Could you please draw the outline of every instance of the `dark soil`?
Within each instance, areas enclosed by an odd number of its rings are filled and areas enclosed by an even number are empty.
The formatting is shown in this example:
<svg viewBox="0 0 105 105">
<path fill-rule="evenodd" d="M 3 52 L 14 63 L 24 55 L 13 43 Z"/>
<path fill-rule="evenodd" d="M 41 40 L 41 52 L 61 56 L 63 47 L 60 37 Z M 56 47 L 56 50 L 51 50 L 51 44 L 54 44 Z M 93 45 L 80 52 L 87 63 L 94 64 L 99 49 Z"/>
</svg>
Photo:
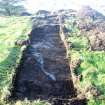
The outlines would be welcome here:
<svg viewBox="0 0 105 105">
<path fill-rule="evenodd" d="M 11 95 L 12 99 L 21 100 L 27 98 L 30 100 L 40 99 L 43 100 L 47 100 L 53 104 L 51 105 L 86 105 L 86 99 L 77 99 L 79 98 L 74 99 L 77 95 L 76 90 L 74 87 L 72 80 L 71 75 L 68 58 L 66 56 L 66 49 L 63 42 L 60 37 L 59 33 L 60 29 L 60 26 L 56 24 L 56 25 L 49 24 L 45 25 L 41 24 L 43 25 L 39 27 L 34 27 L 32 31 L 29 40 L 30 38 L 30 43 L 24 51 L 19 65 L 17 69 L 17 73 L 16 74 L 14 82 L 13 80 L 13 85 L 14 87 L 11 93 Z M 48 73 L 46 74 L 45 72 L 47 72 Z M 48 74 L 49 72 L 50 76 Z"/>
</svg>

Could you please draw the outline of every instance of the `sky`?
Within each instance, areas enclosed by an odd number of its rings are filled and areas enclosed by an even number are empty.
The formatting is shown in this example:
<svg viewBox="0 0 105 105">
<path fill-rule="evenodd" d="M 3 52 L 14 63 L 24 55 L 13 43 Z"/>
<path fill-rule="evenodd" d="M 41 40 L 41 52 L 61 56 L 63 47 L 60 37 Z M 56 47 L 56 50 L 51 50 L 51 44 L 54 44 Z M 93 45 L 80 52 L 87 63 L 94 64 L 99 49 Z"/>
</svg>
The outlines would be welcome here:
<svg viewBox="0 0 105 105">
<path fill-rule="evenodd" d="M 33 13 L 41 9 L 48 10 L 52 11 L 60 9 L 74 9 L 78 10 L 82 7 L 80 6 L 87 5 L 88 5 L 94 9 L 95 9 L 100 12 L 104 14 L 105 14 L 105 0 L 26 0 L 28 1 L 24 4 L 26 8 L 28 11 Z"/>
</svg>

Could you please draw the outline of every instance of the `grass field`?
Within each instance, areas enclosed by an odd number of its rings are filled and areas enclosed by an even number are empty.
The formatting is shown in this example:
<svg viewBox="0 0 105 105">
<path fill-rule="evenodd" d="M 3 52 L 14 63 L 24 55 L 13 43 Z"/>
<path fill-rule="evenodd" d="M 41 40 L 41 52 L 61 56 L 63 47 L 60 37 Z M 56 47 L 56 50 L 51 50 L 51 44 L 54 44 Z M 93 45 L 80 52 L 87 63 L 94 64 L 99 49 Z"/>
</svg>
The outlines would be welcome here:
<svg viewBox="0 0 105 105">
<path fill-rule="evenodd" d="M 68 43 L 71 43 L 71 47 L 69 51 L 71 53 L 69 54 L 72 62 L 73 61 L 80 59 L 81 60 L 81 64 L 75 69 L 75 73 L 78 77 L 78 75 L 82 75 L 82 78 L 80 80 L 80 84 L 79 84 L 82 89 L 84 89 L 81 91 L 85 91 L 85 94 L 87 98 L 88 100 L 89 98 L 88 105 L 105 105 L 105 51 L 90 51 L 88 50 L 89 46 L 89 44 L 87 38 L 82 35 L 80 35 L 80 33 L 76 26 L 73 27 L 72 24 L 72 22 L 68 23 L 69 27 L 67 28 L 72 28 L 73 32 L 72 30 L 70 34 L 69 32 L 69 36 L 67 40 L 68 40 Z M 79 36 L 78 34 L 79 32 Z"/>
<path fill-rule="evenodd" d="M 10 93 L 9 89 L 12 88 L 12 78 L 14 74 L 16 66 L 18 63 L 19 59 L 21 55 L 22 48 L 18 46 L 15 45 L 15 41 L 18 39 L 26 39 L 27 37 L 27 33 L 30 29 L 30 25 L 31 26 L 29 22 L 29 18 L 25 17 L 0 17 L 0 46 L 0 102 L 3 103 L 4 97 L 5 99 Z"/>
</svg>

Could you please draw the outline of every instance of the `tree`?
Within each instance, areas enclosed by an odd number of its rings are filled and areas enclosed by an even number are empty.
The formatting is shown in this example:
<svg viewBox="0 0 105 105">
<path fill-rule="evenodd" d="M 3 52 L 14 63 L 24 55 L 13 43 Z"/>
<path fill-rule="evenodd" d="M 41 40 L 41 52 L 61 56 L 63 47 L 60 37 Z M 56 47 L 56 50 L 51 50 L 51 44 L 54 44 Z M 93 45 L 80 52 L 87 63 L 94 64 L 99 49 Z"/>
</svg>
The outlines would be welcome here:
<svg viewBox="0 0 105 105">
<path fill-rule="evenodd" d="M 23 5 L 22 6 L 22 2 L 25 0 L 0 0 L 0 14 L 7 15 L 7 16 L 18 15 L 22 12 L 26 11 Z"/>
</svg>

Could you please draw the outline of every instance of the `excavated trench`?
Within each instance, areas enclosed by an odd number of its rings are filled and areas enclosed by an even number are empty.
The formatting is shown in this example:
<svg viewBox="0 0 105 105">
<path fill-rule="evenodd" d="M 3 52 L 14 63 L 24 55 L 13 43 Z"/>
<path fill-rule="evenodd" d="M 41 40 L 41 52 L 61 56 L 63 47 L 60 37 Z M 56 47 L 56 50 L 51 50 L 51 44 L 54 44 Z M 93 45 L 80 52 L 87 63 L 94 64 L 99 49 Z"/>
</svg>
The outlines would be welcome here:
<svg viewBox="0 0 105 105">
<path fill-rule="evenodd" d="M 48 16 L 49 19 L 44 19 L 43 20 L 43 24 L 41 19 L 39 20 L 36 19 L 35 22 L 37 22 L 36 26 L 34 26 L 31 32 L 29 37 L 30 43 L 27 47 L 23 52 L 23 55 L 20 62 L 19 66 L 17 67 L 15 79 L 13 82 L 13 87 L 14 87 L 11 93 L 12 100 L 13 99 L 18 100 L 22 100 L 26 98 L 30 100 L 34 100 L 38 99 L 45 100 L 49 101 L 52 105 L 86 105 L 86 100 L 85 98 L 81 99 L 77 98 L 77 93 L 75 88 L 74 87 L 71 75 L 68 58 L 67 57 L 66 49 L 64 45 L 64 43 L 61 39 L 60 34 L 59 36 L 60 26 L 58 23 L 59 22 L 54 20 L 53 18 L 52 22 L 50 19 L 52 19 L 52 16 Z M 49 20 L 51 21 L 49 22 L 48 20 Z M 41 25 L 40 23 L 41 20 Z"/>
</svg>

